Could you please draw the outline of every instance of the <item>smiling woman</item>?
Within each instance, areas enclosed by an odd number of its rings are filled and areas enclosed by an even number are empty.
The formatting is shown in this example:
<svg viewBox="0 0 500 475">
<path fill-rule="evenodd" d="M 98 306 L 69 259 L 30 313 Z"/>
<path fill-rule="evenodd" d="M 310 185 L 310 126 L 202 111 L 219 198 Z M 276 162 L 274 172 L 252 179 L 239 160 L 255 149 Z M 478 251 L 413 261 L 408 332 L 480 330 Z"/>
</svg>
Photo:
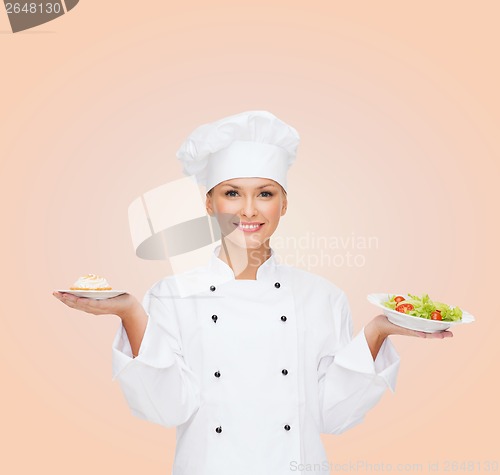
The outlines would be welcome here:
<svg viewBox="0 0 500 475">
<path fill-rule="evenodd" d="M 241 269 L 243 260 L 249 264 L 236 278 L 246 279 L 255 277 L 258 268 L 271 254 L 270 240 L 287 208 L 286 194 L 281 186 L 272 180 L 263 178 L 237 178 L 224 181 L 212 188 L 207 194 L 206 206 L 208 214 L 216 217 L 220 227 L 224 245 L 223 250 L 219 256 L 224 262 L 231 264 L 231 258 L 234 266 Z"/>
<path fill-rule="evenodd" d="M 177 152 L 185 172 L 206 187 L 206 210 L 219 221 L 222 243 L 215 248 L 208 263 L 191 271 L 162 279 L 149 289 L 141 304 L 129 294 L 100 302 L 57 295 L 69 306 L 92 313 L 116 313 L 122 321 L 113 342 L 113 379 L 118 380 L 133 415 L 166 427 L 177 427 L 178 433 L 173 475 L 288 475 L 298 465 L 316 468 L 308 473 L 319 475 L 328 462 L 319 433 L 341 433 L 362 421 L 365 415 L 380 399 L 387 387 L 394 390 L 400 359 L 387 335 L 394 334 L 439 338 L 450 336 L 449 331 L 430 335 L 392 325 L 384 315 L 378 315 L 353 339 L 351 313 L 346 294 L 327 279 L 291 266 L 279 264 L 270 240 L 287 208 L 287 171 L 295 159 L 299 138 L 297 131 L 267 111 L 248 111 L 196 128 Z M 179 295 L 179 288 L 189 287 L 189 282 L 196 282 L 198 290 L 190 295 Z"/>
</svg>

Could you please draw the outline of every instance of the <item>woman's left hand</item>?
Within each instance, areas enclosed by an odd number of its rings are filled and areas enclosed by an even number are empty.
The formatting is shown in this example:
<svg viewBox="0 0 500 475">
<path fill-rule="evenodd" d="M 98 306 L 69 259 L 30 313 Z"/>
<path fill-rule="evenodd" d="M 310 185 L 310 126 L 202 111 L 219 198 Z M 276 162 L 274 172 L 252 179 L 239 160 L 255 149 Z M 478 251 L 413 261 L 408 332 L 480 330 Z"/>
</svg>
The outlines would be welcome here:
<svg viewBox="0 0 500 475">
<path fill-rule="evenodd" d="M 386 337 L 390 335 L 403 335 L 429 339 L 443 339 L 449 337 L 453 337 L 453 333 L 447 330 L 434 333 L 428 333 L 412 330 L 398 326 L 390 322 L 385 315 L 382 314 L 377 316 L 366 325 L 364 330 L 366 339 L 372 355 L 374 360 L 375 359 Z"/>
<path fill-rule="evenodd" d="M 390 335 L 403 335 L 431 339 L 441 339 L 449 337 L 453 337 L 453 332 L 446 330 L 434 333 L 428 333 L 404 328 L 391 323 L 385 315 L 382 314 L 375 317 L 367 326 L 372 326 L 380 336 L 383 339 Z"/>
</svg>

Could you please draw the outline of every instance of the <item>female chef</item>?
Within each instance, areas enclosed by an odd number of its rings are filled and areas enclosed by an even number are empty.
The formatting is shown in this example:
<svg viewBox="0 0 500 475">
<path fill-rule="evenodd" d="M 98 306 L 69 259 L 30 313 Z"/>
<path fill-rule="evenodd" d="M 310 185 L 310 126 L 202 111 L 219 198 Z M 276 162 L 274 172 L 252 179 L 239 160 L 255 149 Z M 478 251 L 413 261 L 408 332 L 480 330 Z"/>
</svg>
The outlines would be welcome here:
<svg viewBox="0 0 500 475">
<path fill-rule="evenodd" d="M 106 300 L 92 300 L 59 293 L 53 294 L 70 307 L 94 314 L 116 314 L 122 320 L 113 343 L 113 378 L 118 380 L 133 415 L 164 426 L 177 428 L 177 445 L 172 475 L 287 475 L 291 473 L 324 474 L 329 465 L 320 437 L 321 433 L 338 434 L 361 422 L 368 410 L 378 402 L 387 387 L 394 390 L 400 360 L 388 336 L 398 334 L 432 338 L 451 336 L 451 332 L 428 334 L 396 327 L 382 315 L 376 316 L 352 339 L 352 319 L 346 294 L 327 279 L 294 267 L 279 264 L 269 241 L 287 208 L 287 172 L 295 157 L 299 139 L 297 131 L 267 111 L 249 111 L 198 127 L 187 139 L 177 153 L 185 172 L 206 187 L 206 208 L 209 215 L 216 217 L 222 237 L 206 265 L 184 273 L 164 278 L 151 287 L 141 303 L 129 294 Z M 194 290 L 186 296 L 185 288 Z"/>
</svg>

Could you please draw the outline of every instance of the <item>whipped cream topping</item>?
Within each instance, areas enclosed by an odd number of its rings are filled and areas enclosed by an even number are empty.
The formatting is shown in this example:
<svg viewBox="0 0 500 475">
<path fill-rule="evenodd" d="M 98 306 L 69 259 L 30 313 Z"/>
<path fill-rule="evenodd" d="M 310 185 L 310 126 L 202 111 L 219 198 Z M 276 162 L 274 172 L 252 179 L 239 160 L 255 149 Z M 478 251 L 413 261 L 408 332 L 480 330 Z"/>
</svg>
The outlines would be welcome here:
<svg viewBox="0 0 500 475">
<path fill-rule="evenodd" d="M 92 290 L 111 290 L 111 287 L 105 278 L 95 274 L 87 274 L 87 275 L 80 277 L 73 285 L 70 289 L 71 290 L 87 289 Z"/>
</svg>

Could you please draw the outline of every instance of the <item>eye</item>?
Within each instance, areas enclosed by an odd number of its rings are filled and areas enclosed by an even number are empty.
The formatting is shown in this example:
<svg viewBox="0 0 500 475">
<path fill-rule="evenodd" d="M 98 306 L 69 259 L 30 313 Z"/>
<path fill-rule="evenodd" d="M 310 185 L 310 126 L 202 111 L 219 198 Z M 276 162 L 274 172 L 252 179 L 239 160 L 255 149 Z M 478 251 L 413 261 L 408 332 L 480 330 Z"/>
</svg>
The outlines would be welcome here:
<svg viewBox="0 0 500 475">
<path fill-rule="evenodd" d="M 224 193 L 227 196 L 235 197 L 238 193 L 236 190 L 229 190 Z M 264 196 L 265 198 L 273 196 L 273 193 L 268 191 L 264 191 L 260 193 L 265 195 Z M 237 194 L 235 195 L 231 194 L 233 193 Z"/>
</svg>

